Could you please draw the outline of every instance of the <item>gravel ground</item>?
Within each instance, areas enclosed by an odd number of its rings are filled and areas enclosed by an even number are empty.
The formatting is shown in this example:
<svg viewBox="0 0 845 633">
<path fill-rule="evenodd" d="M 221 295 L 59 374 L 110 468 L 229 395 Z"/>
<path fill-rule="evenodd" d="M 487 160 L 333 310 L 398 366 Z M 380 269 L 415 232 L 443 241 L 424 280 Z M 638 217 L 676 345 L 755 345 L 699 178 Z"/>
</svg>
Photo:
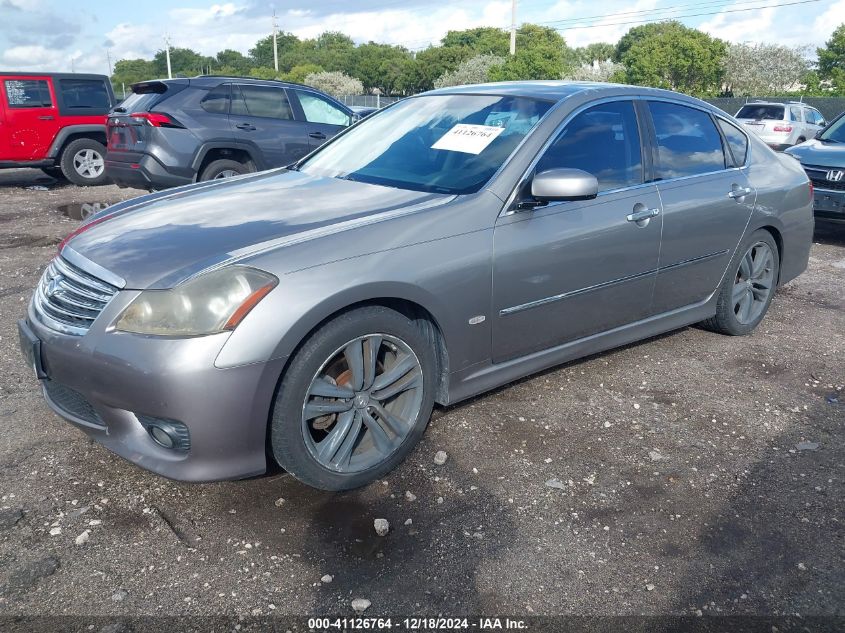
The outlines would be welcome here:
<svg viewBox="0 0 845 633">
<path fill-rule="evenodd" d="M 781 290 L 762 326 L 751 336 L 731 339 L 691 327 L 542 373 L 454 407 L 439 409 L 419 448 L 389 479 L 343 495 L 317 492 L 280 473 L 244 481 L 197 485 L 164 480 L 117 458 L 50 412 L 19 352 L 15 328 L 38 277 L 62 237 L 76 226 L 84 203 L 115 203 L 140 191 L 58 186 L 37 171 L 0 171 L 0 518 L 0 612 L 9 615 L 185 615 L 352 614 L 351 600 L 363 597 L 373 604 L 365 614 L 631 614 L 845 615 L 845 530 L 843 524 L 843 463 L 845 459 L 845 225 L 818 224 L 808 272 Z M 379 537 L 373 528 L 376 517 L 389 520 L 390 533 Z M 444 464 L 434 462 L 440 450 L 448 453 Z"/>
</svg>

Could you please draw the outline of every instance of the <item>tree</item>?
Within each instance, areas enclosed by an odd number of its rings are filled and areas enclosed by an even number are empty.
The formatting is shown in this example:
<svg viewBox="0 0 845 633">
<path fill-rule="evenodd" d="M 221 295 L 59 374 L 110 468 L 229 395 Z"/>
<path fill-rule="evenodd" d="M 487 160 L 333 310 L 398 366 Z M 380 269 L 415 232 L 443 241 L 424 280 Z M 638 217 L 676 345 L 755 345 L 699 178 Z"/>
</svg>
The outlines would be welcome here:
<svg viewBox="0 0 845 633">
<path fill-rule="evenodd" d="M 467 48 L 473 53 L 482 54 L 506 55 L 509 51 L 509 33 L 500 28 L 490 27 L 480 27 L 461 31 L 449 31 L 441 41 L 442 47 Z"/>
<path fill-rule="evenodd" d="M 482 54 L 469 59 L 461 63 L 455 71 L 443 73 L 434 83 L 434 87 L 439 88 L 445 87 L 478 83 L 483 83 L 489 81 L 489 75 L 490 69 L 496 66 L 500 66 L 505 62 L 505 58 L 501 56 L 489 54 Z"/>
<path fill-rule="evenodd" d="M 192 76 L 206 73 L 211 66 L 215 64 L 215 59 L 210 57 L 203 56 L 189 48 L 170 48 L 170 55 L 171 68 L 173 76 Z M 156 76 L 166 78 L 167 76 L 167 69 L 166 52 L 160 49 L 155 55 L 152 61 Z"/>
<path fill-rule="evenodd" d="M 279 56 L 280 70 L 289 70 L 298 61 L 297 56 L 300 50 L 301 42 L 296 36 L 290 33 L 282 32 L 277 34 L 277 48 Z M 273 36 L 269 35 L 257 41 L 248 54 L 253 66 L 274 68 Z"/>
<path fill-rule="evenodd" d="M 591 63 L 587 63 L 575 69 L 565 76 L 566 78 L 576 81 L 582 81 L 603 82 L 616 81 L 616 77 L 624 72 L 624 66 L 609 59 L 603 61 L 595 61 Z"/>
<path fill-rule="evenodd" d="M 824 47 L 817 49 L 818 61 L 818 77 L 823 82 L 828 82 L 837 92 L 845 92 L 845 24 L 841 24 L 834 31 Z"/>
<path fill-rule="evenodd" d="M 560 79 L 570 68 L 571 50 L 566 45 L 564 38 L 554 29 L 525 23 L 517 32 L 516 55 L 508 56 L 503 64 L 490 69 L 490 79 L 494 81 Z"/>
<path fill-rule="evenodd" d="M 420 52 L 411 60 L 405 62 L 397 87 L 403 94 L 411 94 L 431 90 L 434 86 L 434 81 L 445 73 L 454 71 L 462 61 L 468 59 L 471 55 L 470 49 L 463 47 L 451 47 L 440 46 L 430 47 Z"/>
<path fill-rule="evenodd" d="M 324 72 L 323 68 L 315 64 L 306 63 L 295 66 L 281 77 L 286 81 L 297 83 L 305 83 L 305 80 L 308 75 Z"/>
<path fill-rule="evenodd" d="M 809 64 L 806 58 L 806 50 L 802 48 L 792 48 L 775 44 L 730 44 L 723 62 L 725 92 L 737 96 L 753 96 L 770 95 L 793 91 L 805 80 L 809 69 Z"/>
<path fill-rule="evenodd" d="M 337 97 L 363 94 L 363 84 L 357 78 L 351 77 L 341 72 L 334 71 L 332 72 L 322 72 L 309 75 L 305 78 L 305 83 L 318 89 L 326 93 Z"/>
<path fill-rule="evenodd" d="M 605 62 L 614 58 L 616 47 L 612 44 L 602 42 L 598 42 L 574 49 L 574 59 L 580 66 L 592 64 L 596 62 Z"/>
<path fill-rule="evenodd" d="M 723 60 L 726 53 L 726 46 L 724 42 L 695 29 L 688 28 L 676 20 L 634 27 L 622 38 L 616 48 L 616 60 L 625 66 L 624 81 L 628 83 L 670 89 L 703 96 L 718 94 L 721 90 L 723 71 Z"/>
<path fill-rule="evenodd" d="M 230 49 L 226 49 L 216 54 L 216 65 L 215 69 L 222 74 L 229 74 L 244 75 L 248 74 L 253 65 L 252 60 L 237 51 Z M 223 72 L 224 68 L 226 72 Z"/>
<path fill-rule="evenodd" d="M 366 91 L 379 89 L 382 94 L 393 94 L 399 90 L 400 79 L 406 67 L 406 63 L 410 58 L 409 52 L 403 47 L 370 42 L 356 47 L 353 55 L 351 74 L 361 80 Z"/>
<path fill-rule="evenodd" d="M 115 63 L 111 81 L 116 91 L 122 90 L 124 87 L 128 89 L 131 84 L 138 82 L 158 78 L 152 61 L 141 59 L 132 59 L 130 60 L 120 60 Z"/>
</svg>

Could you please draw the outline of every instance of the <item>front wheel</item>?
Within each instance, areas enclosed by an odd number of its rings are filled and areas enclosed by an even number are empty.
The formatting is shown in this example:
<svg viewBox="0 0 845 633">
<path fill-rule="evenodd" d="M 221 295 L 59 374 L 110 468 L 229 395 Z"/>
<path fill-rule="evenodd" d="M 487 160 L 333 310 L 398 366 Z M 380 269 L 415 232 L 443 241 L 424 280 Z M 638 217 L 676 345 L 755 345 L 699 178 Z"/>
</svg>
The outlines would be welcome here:
<svg viewBox="0 0 845 633">
<path fill-rule="evenodd" d="M 229 178 L 238 175 L 249 173 L 254 171 L 251 166 L 234 160 L 226 159 L 220 159 L 210 162 L 200 175 L 200 180 L 204 181 Z"/>
<path fill-rule="evenodd" d="M 740 258 L 732 263 L 719 289 L 716 315 L 702 324 L 713 331 L 731 335 L 742 335 L 750 333 L 763 319 L 775 294 L 779 272 L 779 255 L 777 246 L 772 236 L 768 231 L 761 229 L 753 233 L 737 251 L 742 254 Z"/>
<path fill-rule="evenodd" d="M 272 415 L 270 434 L 273 454 L 280 465 L 298 479 L 315 488 L 336 491 L 360 487 L 382 476 L 397 466 L 410 452 L 424 433 L 433 407 L 436 360 L 424 329 L 404 315 L 381 305 L 352 310 L 327 323 L 304 343 L 291 362 L 280 385 Z"/>
</svg>

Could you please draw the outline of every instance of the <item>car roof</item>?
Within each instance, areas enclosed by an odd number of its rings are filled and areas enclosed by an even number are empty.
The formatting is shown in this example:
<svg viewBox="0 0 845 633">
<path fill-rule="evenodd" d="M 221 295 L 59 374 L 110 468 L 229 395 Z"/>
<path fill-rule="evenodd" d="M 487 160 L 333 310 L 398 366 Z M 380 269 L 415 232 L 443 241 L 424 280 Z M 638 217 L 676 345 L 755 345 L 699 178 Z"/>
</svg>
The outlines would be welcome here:
<svg viewBox="0 0 845 633">
<path fill-rule="evenodd" d="M 709 104 L 684 94 L 668 90 L 604 82 L 588 82 L 559 80 L 538 80 L 536 81 L 522 81 L 500 82 L 466 85 L 437 89 L 422 94 L 430 95 L 467 94 L 494 95 L 522 97 L 560 102 L 576 95 L 588 95 L 595 98 L 601 98 L 605 96 L 637 96 L 670 99 L 687 102 L 700 107 L 705 106 L 709 109 L 717 109 Z"/>
<path fill-rule="evenodd" d="M 104 80 L 108 80 L 107 75 L 97 74 L 70 73 L 43 71 L 34 71 L 30 72 L 16 71 L 4 71 L 0 70 L 0 76 L 25 77 L 48 77 L 60 79 Z"/>
</svg>

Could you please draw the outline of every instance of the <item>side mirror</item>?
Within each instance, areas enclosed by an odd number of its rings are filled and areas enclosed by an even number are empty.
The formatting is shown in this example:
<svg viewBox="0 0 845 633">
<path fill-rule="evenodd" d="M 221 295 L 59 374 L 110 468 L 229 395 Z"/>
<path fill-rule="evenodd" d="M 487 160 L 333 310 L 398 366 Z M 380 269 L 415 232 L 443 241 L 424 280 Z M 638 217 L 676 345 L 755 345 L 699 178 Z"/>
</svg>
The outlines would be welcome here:
<svg viewBox="0 0 845 633">
<path fill-rule="evenodd" d="M 580 169 L 568 168 L 546 170 L 534 175 L 531 184 L 531 194 L 534 199 L 541 202 L 590 199 L 596 197 L 598 192 L 598 182 L 595 176 Z"/>
</svg>

